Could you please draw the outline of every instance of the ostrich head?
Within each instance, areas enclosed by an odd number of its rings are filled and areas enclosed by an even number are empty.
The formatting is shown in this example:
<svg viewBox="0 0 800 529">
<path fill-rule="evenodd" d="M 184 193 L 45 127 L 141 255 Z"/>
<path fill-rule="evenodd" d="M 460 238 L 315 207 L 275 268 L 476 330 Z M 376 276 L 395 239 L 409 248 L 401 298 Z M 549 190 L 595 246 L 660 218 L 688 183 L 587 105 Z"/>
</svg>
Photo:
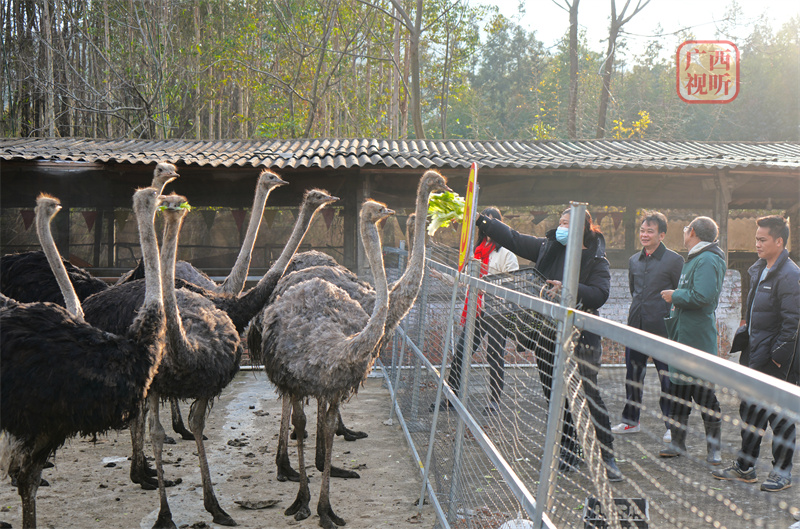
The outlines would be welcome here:
<svg viewBox="0 0 800 529">
<path fill-rule="evenodd" d="M 257 185 L 260 190 L 264 191 L 268 191 L 277 187 L 285 185 L 288 185 L 288 182 L 282 179 L 276 174 L 269 170 L 265 169 L 260 173 Z"/>
<path fill-rule="evenodd" d="M 365 222 L 376 224 L 382 220 L 387 218 L 395 213 L 395 211 L 390 209 L 383 203 L 368 199 L 364 203 L 361 209 L 360 218 Z"/>
<path fill-rule="evenodd" d="M 49 220 L 55 216 L 61 208 L 60 200 L 44 193 L 41 193 L 36 200 L 36 209 L 35 209 L 37 218 L 41 218 Z"/>
<path fill-rule="evenodd" d="M 164 162 L 161 162 L 157 164 L 153 174 L 152 187 L 156 189 L 160 193 L 162 192 L 165 185 L 179 177 L 176 167 L 172 164 Z"/>
<path fill-rule="evenodd" d="M 166 214 L 171 214 L 183 217 L 191 208 L 186 197 L 173 193 L 169 195 L 163 195 L 159 197 L 159 209 Z"/>
<path fill-rule="evenodd" d="M 330 195 L 327 191 L 320 189 L 310 189 L 305 192 L 303 202 L 315 210 L 328 204 L 338 201 L 340 198 Z"/>
<path fill-rule="evenodd" d="M 453 190 L 447 186 L 447 179 L 437 171 L 433 170 L 428 170 L 423 175 L 420 181 L 420 188 L 426 188 L 432 192 L 436 192 L 440 193 L 445 192 L 452 192 Z"/>
</svg>

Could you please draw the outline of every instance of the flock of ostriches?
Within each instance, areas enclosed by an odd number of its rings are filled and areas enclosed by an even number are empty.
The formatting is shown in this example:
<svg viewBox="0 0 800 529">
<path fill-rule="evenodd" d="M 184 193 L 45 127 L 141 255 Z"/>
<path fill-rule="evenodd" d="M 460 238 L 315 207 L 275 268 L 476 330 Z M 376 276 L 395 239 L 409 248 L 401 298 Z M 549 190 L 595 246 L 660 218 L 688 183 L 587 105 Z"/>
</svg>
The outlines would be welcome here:
<svg viewBox="0 0 800 529">
<path fill-rule="evenodd" d="M 305 425 L 304 402 L 313 396 L 318 402 L 316 465 L 323 474 L 317 509 L 321 527 L 334 528 L 345 523 L 330 507 L 330 477 L 359 477 L 355 472 L 331 467 L 332 442 L 336 431 L 352 438 L 367 435 L 347 430 L 341 422 L 339 406 L 355 394 L 369 372 L 384 341 L 409 311 L 421 286 L 425 254 L 425 224 L 429 194 L 448 190 L 445 177 L 434 171 L 425 172 L 418 186 L 415 215 L 409 217 L 408 235 L 414 241 L 407 268 L 397 282 L 387 284 L 377 223 L 395 213 L 383 204 L 367 199 L 361 207 L 359 229 L 375 284 L 366 284 L 325 254 L 313 251 L 294 255 L 317 211 L 338 199 L 319 189 L 307 190 L 289 241 L 276 261 L 254 287 L 243 292 L 258 228 L 269 193 L 286 182 L 268 170 L 259 176 L 250 222 L 242 249 L 230 275 L 219 285 L 186 262 L 176 262 L 179 233 L 187 210 L 184 196 L 162 194 L 164 186 L 179 176 L 174 165 L 158 163 L 151 186 L 135 191 L 133 202 L 142 252 L 141 264 L 111 287 L 60 257 L 49 224 L 61 207 L 57 198 L 42 194 L 36 199 L 35 224 L 43 251 L 3 256 L 0 275 L 0 475 L 9 475 L 19 488 L 24 529 L 36 527 L 35 498 L 47 461 L 68 438 L 130 427 L 132 440 L 131 479 L 146 489 L 159 489 L 160 510 L 154 528 L 174 528 L 165 487 L 175 484 L 165 479 L 161 454 L 166 435 L 158 417 L 161 402 L 171 401 L 175 430 L 196 442 L 202 481 L 204 507 L 218 524 L 233 526 L 237 523 L 222 509 L 214 493 L 205 451 L 203 429 L 210 405 L 237 373 L 245 339 L 256 364 L 261 362 L 284 402 L 276 461 L 279 481 L 299 481 L 299 493 L 285 513 L 299 520 L 310 517 L 310 497 L 303 453 Z M 297 435 L 299 473 L 289 465 L 288 448 L 290 416 Z M 149 468 L 143 452 L 147 416 L 156 469 Z M 192 400 L 186 431 L 176 405 L 178 399 Z M 154 222 L 159 210 L 165 220 L 160 249 Z"/>
</svg>

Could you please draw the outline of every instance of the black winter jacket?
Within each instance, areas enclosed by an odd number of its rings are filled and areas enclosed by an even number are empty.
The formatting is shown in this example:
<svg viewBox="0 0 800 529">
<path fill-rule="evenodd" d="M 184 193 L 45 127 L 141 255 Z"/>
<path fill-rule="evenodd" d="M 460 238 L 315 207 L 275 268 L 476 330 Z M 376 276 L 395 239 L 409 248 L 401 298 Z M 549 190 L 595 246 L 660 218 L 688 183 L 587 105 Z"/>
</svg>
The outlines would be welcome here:
<svg viewBox="0 0 800 529">
<path fill-rule="evenodd" d="M 748 271 L 750 278 L 750 288 L 746 308 L 746 318 L 749 334 L 749 341 L 740 358 L 740 364 L 796 382 L 797 381 L 798 357 L 798 323 L 800 319 L 800 269 L 789 257 L 788 252 L 784 249 L 767 275 L 764 281 L 759 284 L 759 279 L 766 265 L 765 259 L 759 259 Z M 781 365 L 780 370 L 773 364 L 773 360 Z"/>
<path fill-rule="evenodd" d="M 629 264 L 629 287 L 632 298 L 627 325 L 664 337 L 668 336 L 664 320 L 669 314 L 670 304 L 664 301 L 660 294 L 662 290 L 677 289 L 684 262 L 684 258 L 661 243 L 651 255 L 647 256 L 643 250 L 630 257 Z"/>
<path fill-rule="evenodd" d="M 533 261 L 537 269 L 547 278 L 553 280 L 562 280 L 566 251 L 566 247 L 555 239 L 555 230 L 548 231 L 545 237 L 537 237 L 520 233 L 498 220 L 481 215 L 479 229 L 501 246 L 506 248 L 518 256 Z M 608 299 L 610 288 L 610 265 L 605 256 L 605 241 L 602 234 L 598 235 L 590 247 L 582 250 L 577 301 L 580 309 L 597 315 L 599 309 Z M 576 355 L 599 367 L 602 354 L 601 341 L 599 336 L 592 333 L 582 332 L 576 348 Z"/>
</svg>

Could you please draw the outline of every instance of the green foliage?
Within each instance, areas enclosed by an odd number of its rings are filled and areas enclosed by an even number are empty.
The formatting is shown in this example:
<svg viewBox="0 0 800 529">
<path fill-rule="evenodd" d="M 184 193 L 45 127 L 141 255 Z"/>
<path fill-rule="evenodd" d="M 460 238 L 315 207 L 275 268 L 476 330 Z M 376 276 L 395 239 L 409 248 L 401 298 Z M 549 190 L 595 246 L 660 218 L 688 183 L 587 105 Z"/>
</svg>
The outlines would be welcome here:
<svg viewBox="0 0 800 529">
<path fill-rule="evenodd" d="M 454 222 L 463 222 L 465 205 L 465 199 L 456 193 L 450 192 L 445 192 L 439 194 L 435 193 L 430 195 L 428 213 L 429 220 L 427 230 L 429 235 L 433 236 L 438 229 L 449 225 Z"/>
</svg>

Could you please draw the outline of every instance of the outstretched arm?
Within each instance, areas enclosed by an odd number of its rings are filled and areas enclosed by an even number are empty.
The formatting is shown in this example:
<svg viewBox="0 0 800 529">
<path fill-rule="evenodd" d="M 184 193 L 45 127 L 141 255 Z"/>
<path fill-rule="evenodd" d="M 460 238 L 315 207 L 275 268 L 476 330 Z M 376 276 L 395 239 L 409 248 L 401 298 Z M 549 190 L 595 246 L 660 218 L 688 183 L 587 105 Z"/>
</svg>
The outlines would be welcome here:
<svg viewBox="0 0 800 529">
<path fill-rule="evenodd" d="M 542 245 L 546 242 L 546 238 L 542 238 L 529 235 L 522 234 L 500 221 L 480 214 L 476 223 L 480 230 L 501 246 L 509 250 L 518 256 L 536 262 Z"/>
</svg>

